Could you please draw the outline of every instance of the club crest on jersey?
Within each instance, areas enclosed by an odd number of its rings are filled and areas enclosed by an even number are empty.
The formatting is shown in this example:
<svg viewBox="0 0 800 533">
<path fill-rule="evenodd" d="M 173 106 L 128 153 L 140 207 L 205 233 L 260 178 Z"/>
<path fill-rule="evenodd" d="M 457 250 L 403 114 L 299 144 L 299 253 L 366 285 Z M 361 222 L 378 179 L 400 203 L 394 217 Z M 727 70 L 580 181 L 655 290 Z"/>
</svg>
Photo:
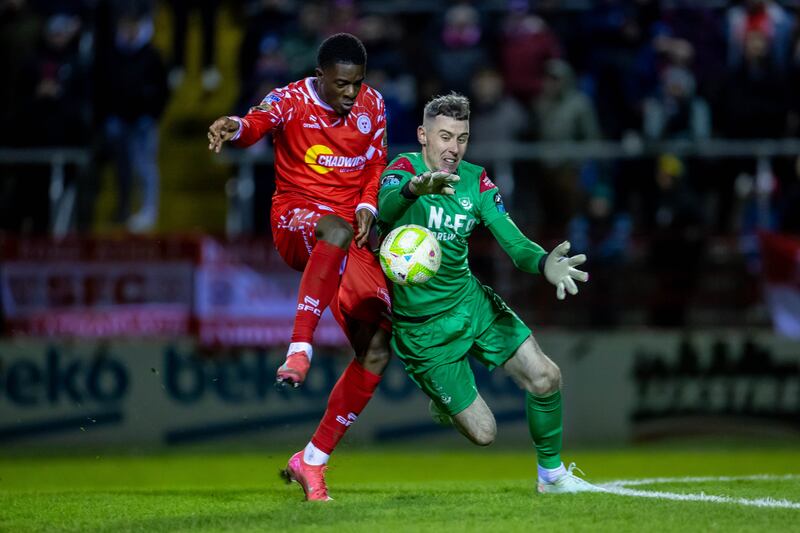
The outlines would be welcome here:
<svg viewBox="0 0 800 533">
<path fill-rule="evenodd" d="M 462 207 L 466 210 L 470 210 L 473 206 L 473 204 L 470 198 L 468 197 L 461 197 L 463 198 L 459 198 L 459 202 Z"/>
<path fill-rule="evenodd" d="M 369 134 L 372 128 L 372 124 L 370 119 L 368 115 L 362 114 L 357 117 L 356 122 L 358 129 L 362 134 Z"/>
</svg>

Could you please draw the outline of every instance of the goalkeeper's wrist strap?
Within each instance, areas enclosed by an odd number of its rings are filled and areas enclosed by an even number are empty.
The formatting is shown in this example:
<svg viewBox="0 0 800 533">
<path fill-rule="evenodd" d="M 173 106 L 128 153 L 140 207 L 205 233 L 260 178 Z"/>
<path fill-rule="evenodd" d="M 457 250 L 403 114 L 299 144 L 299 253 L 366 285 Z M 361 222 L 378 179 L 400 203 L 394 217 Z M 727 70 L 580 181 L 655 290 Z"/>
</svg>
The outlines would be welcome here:
<svg viewBox="0 0 800 533">
<path fill-rule="evenodd" d="M 406 182 L 400 190 L 400 194 L 405 198 L 412 201 L 416 200 L 420 197 L 414 193 L 410 189 L 410 182 Z"/>
<path fill-rule="evenodd" d="M 549 256 L 549 253 L 543 255 L 540 259 L 538 264 L 539 272 L 540 274 L 544 274 L 546 261 Z"/>
</svg>

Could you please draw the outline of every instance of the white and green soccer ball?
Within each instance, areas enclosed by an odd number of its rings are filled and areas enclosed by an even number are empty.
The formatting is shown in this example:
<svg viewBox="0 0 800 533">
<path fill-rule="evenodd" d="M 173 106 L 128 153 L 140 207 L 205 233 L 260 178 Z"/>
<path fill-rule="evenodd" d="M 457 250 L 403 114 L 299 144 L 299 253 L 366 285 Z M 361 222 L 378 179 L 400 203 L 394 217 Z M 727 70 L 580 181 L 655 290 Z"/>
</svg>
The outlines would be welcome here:
<svg viewBox="0 0 800 533">
<path fill-rule="evenodd" d="M 385 274 L 392 282 L 402 285 L 420 285 L 425 283 L 435 276 L 441 264 L 441 250 L 435 235 L 425 227 L 410 224 L 398 227 L 388 233 L 381 246 L 379 256 L 381 266 Z"/>
</svg>

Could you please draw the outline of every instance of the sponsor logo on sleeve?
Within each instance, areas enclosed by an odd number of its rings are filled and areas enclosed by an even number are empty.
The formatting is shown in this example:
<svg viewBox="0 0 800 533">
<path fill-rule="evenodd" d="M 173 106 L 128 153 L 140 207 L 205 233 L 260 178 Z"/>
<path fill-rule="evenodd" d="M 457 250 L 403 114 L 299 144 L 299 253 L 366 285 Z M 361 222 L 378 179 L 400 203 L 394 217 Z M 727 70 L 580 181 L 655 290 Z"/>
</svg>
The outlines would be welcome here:
<svg viewBox="0 0 800 533">
<path fill-rule="evenodd" d="M 412 164 L 407 158 L 403 157 L 398 159 L 387 168 L 387 170 L 399 170 L 411 173 L 412 174 L 416 174 Z"/>
<path fill-rule="evenodd" d="M 495 206 L 498 212 L 502 214 L 506 214 L 507 212 L 503 202 L 502 197 L 498 191 L 494 196 L 494 200 Z"/>
<path fill-rule="evenodd" d="M 491 181 L 487 175 L 485 169 L 480 176 L 480 193 L 493 189 L 498 187 Z"/>
<path fill-rule="evenodd" d="M 262 104 L 266 103 L 267 104 L 275 104 L 281 101 L 281 97 L 273 93 L 267 95 L 262 102 Z"/>
</svg>

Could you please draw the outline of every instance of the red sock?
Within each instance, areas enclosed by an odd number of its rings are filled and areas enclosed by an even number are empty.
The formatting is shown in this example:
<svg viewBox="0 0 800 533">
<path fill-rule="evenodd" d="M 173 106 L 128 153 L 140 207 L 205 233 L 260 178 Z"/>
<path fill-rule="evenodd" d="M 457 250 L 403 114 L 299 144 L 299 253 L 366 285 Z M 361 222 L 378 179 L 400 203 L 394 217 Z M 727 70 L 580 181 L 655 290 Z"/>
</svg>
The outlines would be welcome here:
<svg viewBox="0 0 800 533">
<path fill-rule="evenodd" d="M 298 302 L 291 342 L 305 342 L 311 344 L 314 332 L 319 322 L 322 313 L 329 305 L 338 289 L 339 269 L 346 254 L 345 250 L 325 241 L 318 241 L 314 247 L 302 277 L 298 297 Z"/>
<path fill-rule="evenodd" d="M 334 387 L 329 397 L 327 409 L 316 431 L 311 440 L 312 444 L 327 454 L 331 454 L 348 428 L 353 423 L 372 397 L 375 390 L 381 380 L 381 376 L 369 372 L 354 359 L 345 370 Z"/>
</svg>

